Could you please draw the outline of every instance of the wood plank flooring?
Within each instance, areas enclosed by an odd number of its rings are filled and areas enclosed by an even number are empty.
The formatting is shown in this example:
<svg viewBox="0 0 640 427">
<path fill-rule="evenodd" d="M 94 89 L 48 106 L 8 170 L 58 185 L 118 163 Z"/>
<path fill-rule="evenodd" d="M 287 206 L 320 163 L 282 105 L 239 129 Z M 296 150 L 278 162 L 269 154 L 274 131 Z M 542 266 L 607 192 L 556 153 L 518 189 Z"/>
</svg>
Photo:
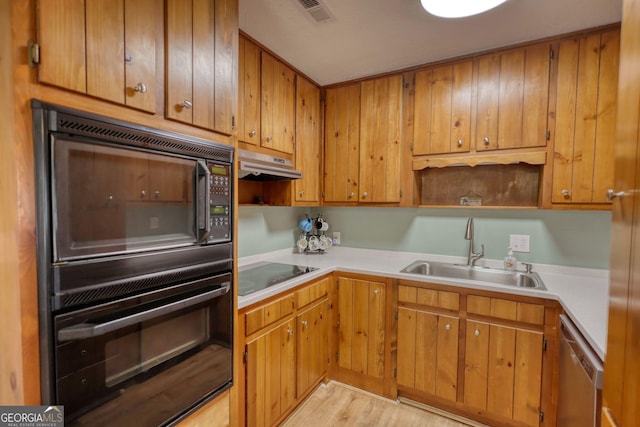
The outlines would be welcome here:
<svg viewBox="0 0 640 427">
<path fill-rule="evenodd" d="M 281 426 L 285 427 L 364 426 L 369 427 L 373 426 L 432 427 L 466 427 L 471 424 L 466 424 L 446 418 L 416 407 L 388 399 L 338 383 L 332 381 L 326 385 L 320 385 Z"/>
</svg>

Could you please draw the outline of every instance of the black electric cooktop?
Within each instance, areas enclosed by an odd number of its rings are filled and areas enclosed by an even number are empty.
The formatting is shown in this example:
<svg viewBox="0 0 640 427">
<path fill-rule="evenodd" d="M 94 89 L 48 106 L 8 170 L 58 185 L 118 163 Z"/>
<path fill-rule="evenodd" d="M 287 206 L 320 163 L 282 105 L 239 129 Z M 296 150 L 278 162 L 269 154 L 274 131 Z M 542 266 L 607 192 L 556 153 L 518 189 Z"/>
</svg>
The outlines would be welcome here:
<svg viewBox="0 0 640 427">
<path fill-rule="evenodd" d="M 261 262 L 240 267 L 238 273 L 238 295 L 245 296 L 249 294 L 269 287 L 312 271 L 317 270 L 317 268 L 304 266 L 267 262 Z"/>
</svg>

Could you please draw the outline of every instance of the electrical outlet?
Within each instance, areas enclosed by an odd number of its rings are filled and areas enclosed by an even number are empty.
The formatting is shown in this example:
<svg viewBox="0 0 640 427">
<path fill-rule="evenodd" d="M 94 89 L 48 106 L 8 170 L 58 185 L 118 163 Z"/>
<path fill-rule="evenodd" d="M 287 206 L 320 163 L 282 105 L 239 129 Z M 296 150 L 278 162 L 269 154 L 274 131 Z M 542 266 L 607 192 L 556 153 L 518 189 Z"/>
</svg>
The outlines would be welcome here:
<svg viewBox="0 0 640 427">
<path fill-rule="evenodd" d="M 149 228 L 152 230 L 160 228 L 159 217 L 150 217 L 150 221 Z"/>
<path fill-rule="evenodd" d="M 341 243 L 341 236 L 340 232 L 334 231 L 332 234 L 332 241 L 333 245 L 340 245 Z"/>
<path fill-rule="evenodd" d="M 521 252 L 530 253 L 530 235 L 510 235 L 509 245 L 514 252 Z"/>
</svg>

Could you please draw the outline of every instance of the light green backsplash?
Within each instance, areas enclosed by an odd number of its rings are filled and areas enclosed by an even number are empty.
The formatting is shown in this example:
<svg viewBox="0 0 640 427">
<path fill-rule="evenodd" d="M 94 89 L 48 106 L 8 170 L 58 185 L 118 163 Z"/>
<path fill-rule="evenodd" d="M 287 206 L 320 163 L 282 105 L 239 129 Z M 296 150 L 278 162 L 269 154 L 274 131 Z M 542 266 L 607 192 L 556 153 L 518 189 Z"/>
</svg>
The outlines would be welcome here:
<svg viewBox="0 0 640 427">
<path fill-rule="evenodd" d="M 338 207 L 312 208 L 254 207 L 240 207 L 239 220 L 239 255 L 244 256 L 293 247 L 299 232 L 296 225 L 306 212 L 316 216 L 320 211 L 330 224 L 330 231 L 341 231 L 342 246 L 450 255 L 466 256 L 469 242 L 463 239 L 467 218 L 474 216 L 476 251 L 480 251 L 480 244 L 485 244 L 485 258 L 502 259 L 506 254 L 510 234 L 530 234 L 530 253 L 515 253 L 519 261 L 548 264 L 605 269 L 609 269 L 611 212 L 527 210 L 487 210 L 453 209 Z"/>
</svg>

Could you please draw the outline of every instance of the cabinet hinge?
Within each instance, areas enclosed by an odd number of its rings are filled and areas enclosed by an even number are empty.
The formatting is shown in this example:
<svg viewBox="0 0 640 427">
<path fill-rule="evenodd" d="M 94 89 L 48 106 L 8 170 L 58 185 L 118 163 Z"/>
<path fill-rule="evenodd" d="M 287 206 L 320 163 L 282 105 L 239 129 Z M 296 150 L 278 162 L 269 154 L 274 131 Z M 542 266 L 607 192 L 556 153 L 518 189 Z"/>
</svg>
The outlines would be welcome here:
<svg viewBox="0 0 640 427">
<path fill-rule="evenodd" d="M 551 61 L 552 60 L 554 59 L 554 51 L 553 47 L 550 47 L 549 57 Z"/>
<path fill-rule="evenodd" d="M 539 421 L 541 424 L 544 420 L 544 412 L 541 410 L 539 413 Z"/>
<path fill-rule="evenodd" d="M 394 317 L 395 315 L 395 320 L 398 320 L 398 316 L 399 316 L 398 310 L 395 310 Z"/>
<path fill-rule="evenodd" d="M 335 354 L 335 360 L 337 363 L 339 359 L 339 355 L 337 351 Z"/>
<path fill-rule="evenodd" d="M 236 125 L 235 120 L 235 115 L 232 115 L 231 122 L 232 129 L 235 129 Z"/>
<path fill-rule="evenodd" d="M 399 191 L 399 197 L 402 198 L 403 196 L 403 192 L 401 188 Z"/>
<path fill-rule="evenodd" d="M 545 338 L 543 338 L 542 345 L 542 349 L 544 353 L 547 349 L 547 339 Z"/>
<path fill-rule="evenodd" d="M 546 132 L 546 139 L 547 141 L 550 140 L 551 135 L 550 130 L 551 129 L 547 129 Z"/>
<path fill-rule="evenodd" d="M 397 378 L 397 368 L 394 368 L 393 371 L 393 377 L 396 378 Z"/>
<path fill-rule="evenodd" d="M 407 83 L 406 83 L 404 75 L 402 79 L 403 83 L 402 81 L 403 88 L 409 88 L 409 84 Z"/>
<path fill-rule="evenodd" d="M 247 364 L 248 360 L 248 352 L 246 349 L 243 353 L 243 364 Z"/>
<path fill-rule="evenodd" d="M 39 45 L 35 42 L 29 39 L 28 44 L 27 54 L 28 58 L 28 63 L 29 67 L 33 68 L 36 65 L 40 63 L 40 50 Z"/>
</svg>

